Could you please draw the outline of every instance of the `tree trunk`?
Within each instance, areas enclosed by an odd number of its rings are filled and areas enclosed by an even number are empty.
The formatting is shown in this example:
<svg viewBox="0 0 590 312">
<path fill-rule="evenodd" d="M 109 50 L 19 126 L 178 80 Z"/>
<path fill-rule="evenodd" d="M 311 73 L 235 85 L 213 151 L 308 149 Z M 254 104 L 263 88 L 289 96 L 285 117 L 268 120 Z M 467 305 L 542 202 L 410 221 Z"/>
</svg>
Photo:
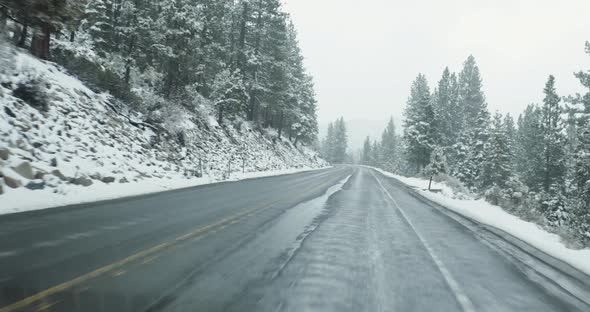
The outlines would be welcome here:
<svg viewBox="0 0 590 312">
<path fill-rule="evenodd" d="M 284 115 L 283 111 L 281 111 L 279 120 L 277 125 L 278 129 L 278 138 L 281 139 L 282 133 L 283 123 Z"/>
<path fill-rule="evenodd" d="M 38 31 L 34 31 L 32 35 L 31 40 L 30 50 L 31 54 L 40 58 L 41 52 L 42 40 L 41 35 Z"/>
<path fill-rule="evenodd" d="M 126 62 L 125 69 L 124 82 L 125 80 L 126 85 L 129 85 L 130 80 L 131 64 L 130 58 L 128 58 Z"/>
<path fill-rule="evenodd" d="M 7 20 L 8 16 L 5 7 L 0 7 L 0 35 L 4 35 L 7 23 Z"/>
<path fill-rule="evenodd" d="M 264 127 L 268 127 L 270 124 L 269 119 L 270 121 L 269 114 L 269 107 L 268 105 L 265 109 L 264 114 Z"/>
<path fill-rule="evenodd" d="M 26 43 L 26 41 L 28 34 L 28 25 L 26 24 L 24 24 L 20 32 L 21 33 L 15 33 L 15 39 L 17 39 L 16 43 L 17 47 L 24 48 Z M 18 38 L 17 36 L 18 34 Z"/>
<path fill-rule="evenodd" d="M 549 172 L 550 162 L 549 152 L 547 150 L 545 153 L 545 161 L 546 159 L 545 166 L 545 170 L 544 185 L 544 189 L 545 193 L 548 193 L 550 186 L 550 176 Z"/>
<path fill-rule="evenodd" d="M 42 59 L 49 60 L 51 57 L 50 53 L 51 35 L 51 28 L 49 24 L 44 24 L 42 28 L 43 33 L 42 50 Z"/>
<path fill-rule="evenodd" d="M 69 40 L 70 42 L 74 42 L 76 33 L 75 31 L 71 31 L 70 34 Z"/>
<path fill-rule="evenodd" d="M 218 122 L 221 127 L 223 116 L 223 108 L 221 105 L 218 110 Z"/>
<path fill-rule="evenodd" d="M 243 2 L 242 18 L 240 24 L 240 32 L 238 42 L 238 50 L 237 52 L 238 56 L 236 62 L 236 67 L 239 68 L 243 76 L 247 75 L 246 74 L 246 57 L 244 52 L 246 33 L 247 30 L 246 27 L 248 16 L 249 7 L 247 2 Z"/>
<path fill-rule="evenodd" d="M 125 66 L 125 72 L 124 79 L 126 84 L 129 85 L 130 79 L 131 68 L 132 60 L 131 55 L 134 49 L 135 43 L 135 36 L 133 36 L 130 43 L 129 44 L 127 52 L 127 56 Z"/>
<path fill-rule="evenodd" d="M 50 50 L 49 52 L 50 44 L 50 38 L 51 32 L 50 25 L 44 23 L 41 28 L 41 32 L 34 32 L 31 45 L 31 53 L 36 56 L 42 59 L 46 60 L 50 60 Z"/>
<path fill-rule="evenodd" d="M 255 112 L 256 104 L 255 99 L 256 95 L 256 91 L 254 90 L 252 90 L 250 94 L 249 103 L 247 113 L 248 111 L 247 120 L 251 121 L 255 121 L 255 116 L 256 110 Z"/>
<path fill-rule="evenodd" d="M 256 89 L 252 88 L 250 92 L 250 100 L 248 112 L 249 112 L 249 116 L 246 117 L 250 121 L 255 121 L 256 117 L 256 105 L 257 107 L 256 98 Z M 256 29 L 261 29 L 262 25 L 262 0 L 259 3 L 259 10 L 257 16 L 256 25 Z M 260 34 L 257 34 L 255 41 L 254 50 L 254 55 L 257 55 L 260 47 Z M 257 80 L 257 67 L 254 67 L 252 74 L 252 79 L 255 84 Z"/>
<path fill-rule="evenodd" d="M 428 190 L 430 191 L 431 189 L 431 187 L 433 176 L 431 176 L 429 182 Z"/>
</svg>

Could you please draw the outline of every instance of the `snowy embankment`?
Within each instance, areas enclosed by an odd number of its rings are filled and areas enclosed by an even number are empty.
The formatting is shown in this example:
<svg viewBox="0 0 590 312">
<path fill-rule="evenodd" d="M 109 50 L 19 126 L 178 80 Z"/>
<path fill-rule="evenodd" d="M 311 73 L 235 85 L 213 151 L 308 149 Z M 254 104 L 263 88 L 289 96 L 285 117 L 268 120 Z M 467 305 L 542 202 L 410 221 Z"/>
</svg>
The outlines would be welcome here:
<svg viewBox="0 0 590 312">
<path fill-rule="evenodd" d="M 199 178 L 184 178 L 176 179 L 168 178 L 164 179 L 160 178 L 147 178 L 137 182 L 133 182 L 122 184 L 114 183 L 110 184 L 98 182 L 89 187 L 72 184 L 65 185 L 65 194 L 56 193 L 50 188 L 35 191 L 33 193 L 28 189 L 24 188 L 10 189 L 0 197 L 0 214 L 14 213 L 35 210 L 114 199 L 160 192 L 197 186 L 219 182 L 219 180 L 213 177 L 203 177 Z M 235 181 L 263 177 L 267 177 L 321 169 L 324 168 L 298 168 L 292 169 L 256 172 L 234 173 L 230 178 L 223 181 Z"/>
<path fill-rule="evenodd" d="M 141 115 L 132 113 L 125 105 L 107 94 L 96 93 L 56 64 L 39 60 L 22 51 L 7 47 L 0 42 L 0 214 L 129 196 L 180 188 L 220 181 L 287 173 L 325 167 L 326 163 L 313 150 L 301 145 L 295 146 L 287 139 L 278 137 L 273 131 L 256 129 L 246 121 L 235 121 L 230 124 L 220 125 L 203 110 L 173 112 L 173 125 L 153 125 L 144 123 Z"/>
<path fill-rule="evenodd" d="M 432 188 L 441 190 L 440 194 L 428 191 L 428 180 L 418 178 L 401 176 L 387 172 L 377 168 L 373 168 L 387 176 L 395 179 L 415 189 L 420 195 L 470 219 L 475 221 L 501 230 L 521 240 L 547 254 L 568 264 L 585 273 L 590 275 L 590 249 L 584 249 L 576 250 L 567 248 L 558 235 L 548 232 L 535 223 L 525 221 L 507 212 L 500 207 L 491 204 L 482 199 L 471 199 L 468 195 L 462 194 L 455 194 L 452 189 L 443 183 L 439 183 L 433 182 Z"/>
</svg>

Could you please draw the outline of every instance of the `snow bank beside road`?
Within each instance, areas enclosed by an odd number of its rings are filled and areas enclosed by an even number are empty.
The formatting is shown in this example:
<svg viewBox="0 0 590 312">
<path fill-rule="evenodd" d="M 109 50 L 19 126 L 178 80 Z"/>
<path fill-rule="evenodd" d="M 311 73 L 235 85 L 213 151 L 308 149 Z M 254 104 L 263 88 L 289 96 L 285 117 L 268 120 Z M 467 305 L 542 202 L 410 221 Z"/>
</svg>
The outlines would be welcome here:
<svg viewBox="0 0 590 312">
<path fill-rule="evenodd" d="M 506 232 L 531 245 L 551 256 L 560 260 L 590 275 L 590 249 L 586 249 L 576 250 L 567 248 L 561 241 L 558 235 L 547 232 L 538 225 L 534 223 L 525 221 L 505 211 L 500 207 L 491 204 L 482 199 L 464 199 L 456 198 L 449 187 L 441 183 L 437 183 L 433 182 L 433 188 L 442 189 L 442 193 L 433 193 L 426 190 L 428 187 L 428 180 L 416 178 L 404 177 L 387 172 L 377 168 L 374 169 L 389 177 L 396 179 L 409 186 L 414 187 L 419 194 L 451 210 L 480 223 L 491 226 Z"/>
<path fill-rule="evenodd" d="M 61 191 L 64 193 L 56 193 L 51 189 L 45 189 L 32 192 L 25 188 L 9 189 L 2 196 L 2 205 L 0 205 L 0 215 L 4 214 L 51 208 L 57 207 L 119 198 L 153 193 L 214 183 L 224 181 L 220 181 L 214 177 L 192 178 L 188 179 L 184 177 L 180 176 L 176 178 L 151 178 L 123 184 L 109 184 L 97 182 L 88 187 L 70 184 Z M 326 168 L 300 168 L 298 169 L 289 169 L 258 172 L 234 173 L 227 181 L 235 181 L 254 178 L 274 176 L 314 170 L 320 170 Z"/>
</svg>

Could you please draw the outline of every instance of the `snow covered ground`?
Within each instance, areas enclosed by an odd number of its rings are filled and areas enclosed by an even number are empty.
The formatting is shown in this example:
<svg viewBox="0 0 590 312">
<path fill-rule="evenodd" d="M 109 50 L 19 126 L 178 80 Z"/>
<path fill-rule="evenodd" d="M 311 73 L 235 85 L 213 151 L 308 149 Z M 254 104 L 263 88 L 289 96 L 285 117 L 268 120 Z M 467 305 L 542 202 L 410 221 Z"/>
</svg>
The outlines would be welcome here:
<svg viewBox="0 0 590 312">
<path fill-rule="evenodd" d="M 215 177 L 190 178 L 179 177 L 175 179 L 171 178 L 149 178 L 134 182 L 122 184 L 110 184 L 98 182 L 89 187 L 82 186 L 71 184 L 65 186 L 65 194 L 56 193 L 50 188 L 34 191 L 34 193 L 26 188 L 8 189 L 0 198 L 2 205 L 0 205 L 0 214 L 4 214 L 35 210 L 106 200 L 165 191 L 190 187 L 219 182 Z M 254 178 L 274 176 L 294 173 L 312 170 L 318 170 L 324 168 L 295 168 L 291 169 L 257 172 L 235 173 L 226 181 L 235 181 Z"/>
<path fill-rule="evenodd" d="M 95 92 L 59 65 L 37 59 L 23 51 L 5 46 L 0 42 L 0 137 L 0 214 L 129 196 L 222 181 L 279 174 L 324 167 L 328 164 L 313 150 L 300 144 L 296 146 L 286 138 L 280 138 L 273 131 L 256 129 L 246 121 L 236 121 L 221 126 L 208 114 L 188 111 L 174 112 L 175 129 L 142 123 L 142 115 L 132 113 L 121 103 L 108 94 Z"/>
<path fill-rule="evenodd" d="M 503 210 L 501 207 L 490 204 L 483 199 L 471 199 L 465 195 L 457 196 L 446 184 L 433 182 L 432 188 L 441 190 L 441 193 L 433 193 L 427 190 L 429 181 L 425 179 L 401 176 L 387 172 L 377 168 L 373 168 L 376 170 L 403 183 L 416 189 L 419 194 L 451 210 L 480 223 L 497 228 L 516 237 L 553 257 L 563 261 L 584 272 L 590 275 L 590 249 L 586 249 L 576 250 L 567 248 L 558 235 L 548 232 L 535 223 L 525 221 Z"/>
</svg>

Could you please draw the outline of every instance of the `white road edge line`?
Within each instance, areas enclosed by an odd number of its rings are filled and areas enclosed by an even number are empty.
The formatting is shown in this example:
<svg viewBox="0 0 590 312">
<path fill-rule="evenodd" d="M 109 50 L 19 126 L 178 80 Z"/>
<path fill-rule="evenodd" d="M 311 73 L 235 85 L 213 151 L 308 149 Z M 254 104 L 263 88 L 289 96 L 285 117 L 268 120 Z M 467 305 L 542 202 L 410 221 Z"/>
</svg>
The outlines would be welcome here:
<svg viewBox="0 0 590 312">
<path fill-rule="evenodd" d="M 474 312 L 476 311 L 471 301 L 459 285 L 457 281 L 453 278 L 451 274 L 444 264 L 426 241 L 417 230 L 398 203 L 386 189 L 378 178 L 373 173 L 372 169 L 369 169 L 372 175 L 385 193 L 391 200 L 415 233 L 431 257 L 446 281 L 461 307 L 464 312 Z"/>
</svg>

